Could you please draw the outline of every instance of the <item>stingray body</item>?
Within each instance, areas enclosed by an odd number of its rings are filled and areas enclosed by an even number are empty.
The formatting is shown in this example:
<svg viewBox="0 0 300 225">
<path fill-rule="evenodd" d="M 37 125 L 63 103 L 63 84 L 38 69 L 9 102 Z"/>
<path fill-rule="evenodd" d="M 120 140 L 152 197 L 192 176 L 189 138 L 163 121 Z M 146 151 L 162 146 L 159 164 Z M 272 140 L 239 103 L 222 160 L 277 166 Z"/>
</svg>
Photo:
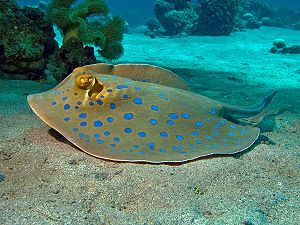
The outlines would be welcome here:
<svg viewBox="0 0 300 225">
<path fill-rule="evenodd" d="M 261 111 L 268 103 L 274 94 L 266 99 L 263 103 L 253 108 L 246 109 L 225 104 L 195 93 L 190 92 L 186 83 L 175 74 L 165 69 L 148 65 L 122 65 L 96 64 L 75 69 L 68 77 L 52 90 L 42 93 L 28 96 L 28 101 L 31 107 L 40 118 L 63 135 L 71 142 L 87 153 L 100 158 L 119 161 L 162 163 L 167 162 L 182 162 L 213 154 L 232 154 L 243 151 L 252 145 L 259 135 L 259 128 L 250 126 L 242 126 L 233 123 L 227 118 L 253 115 Z"/>
</svg>

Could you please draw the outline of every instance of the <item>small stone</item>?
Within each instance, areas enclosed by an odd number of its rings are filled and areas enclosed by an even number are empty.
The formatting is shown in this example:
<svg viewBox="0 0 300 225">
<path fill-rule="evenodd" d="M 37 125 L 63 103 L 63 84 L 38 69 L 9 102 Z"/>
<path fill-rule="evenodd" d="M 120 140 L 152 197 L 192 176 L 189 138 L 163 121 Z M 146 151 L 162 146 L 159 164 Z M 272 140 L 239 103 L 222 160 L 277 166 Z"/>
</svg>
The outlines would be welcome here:
<svg viewBox="0 0 300 225">
<path fill-rule="evenodd" d="M 5 181 L 6 177 L 5 174 L 4 174 L 0 172 L 0 182 L 1 182 Z"/>
<path fill-rule="evenodd" d="M 98 180 L 102 181 L 107 179 L 108 178 L 108 174 L 104 172 L 99 172 L 95 174 L 94 178 L 97 180 Z"/>
</svg>

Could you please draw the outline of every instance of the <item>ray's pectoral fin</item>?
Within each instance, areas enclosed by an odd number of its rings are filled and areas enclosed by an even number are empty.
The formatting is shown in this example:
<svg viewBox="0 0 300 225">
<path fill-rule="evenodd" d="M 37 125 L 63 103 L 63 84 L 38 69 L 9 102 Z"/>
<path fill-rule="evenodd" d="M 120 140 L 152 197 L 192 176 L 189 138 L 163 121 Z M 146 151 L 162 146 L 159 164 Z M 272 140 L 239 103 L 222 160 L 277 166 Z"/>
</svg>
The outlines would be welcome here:
<svg viewBox="0 0 300 225">
<path fill-rule="evenodd" d="M 234 121 L 235 121 L 236 123 L 237 119 L 243 118 L 247 118 L 255 116 L 260 113 L 266 108 L 273 98 L 276 95 L 277 91 L 274 91 L 261 102 L 261 103 L 250 106 L 242 107 L 243 106 L 223 105 L 220 111 L 221 116 L 229 120 Z"/>
</svg>

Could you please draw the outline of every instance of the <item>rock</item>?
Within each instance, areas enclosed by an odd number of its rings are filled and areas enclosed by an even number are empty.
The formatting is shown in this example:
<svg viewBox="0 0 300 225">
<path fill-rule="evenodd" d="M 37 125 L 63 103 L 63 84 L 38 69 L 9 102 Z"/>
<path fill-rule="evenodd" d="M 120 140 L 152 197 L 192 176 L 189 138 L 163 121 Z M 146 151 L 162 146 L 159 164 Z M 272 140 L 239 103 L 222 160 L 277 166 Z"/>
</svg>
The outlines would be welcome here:
<svg viewBox="0 0 300 225">
<path fill-rule="evenodd" d="M 281 52 L 281 53 L 296 54 L 300 54 L 300 45 L 294 45 L 290 47 L 284 47 Z"/>
<path fill-rule="evenodd" d="M 253 14 L 248 12 L 248 13 L 243 14 L 241 18 L 244 20 L 247 20 L 251 18 L 254 18 L 254 15 Z"/>
<path fill-rule="evenodd" d="M 251 29 L 257 29 L 261 27 L 262 26 L 262 22 L 254 18 L 251 18 L 247 20 L 246 28 Z"/>
</svg>

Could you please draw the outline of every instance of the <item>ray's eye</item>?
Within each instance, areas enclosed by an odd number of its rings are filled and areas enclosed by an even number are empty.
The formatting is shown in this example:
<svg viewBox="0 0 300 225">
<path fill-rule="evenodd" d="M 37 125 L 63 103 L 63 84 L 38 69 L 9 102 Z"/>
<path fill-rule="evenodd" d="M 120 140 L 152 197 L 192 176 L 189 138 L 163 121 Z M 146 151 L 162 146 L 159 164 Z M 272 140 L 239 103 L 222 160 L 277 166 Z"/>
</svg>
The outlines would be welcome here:
<svg viewBox="0 0 300 225">
<path fill-rule="evenodd" d="M 90 75 L 82 75 L 78 77 L 76 83 L 79 88 L 87 90 L 91 89 L 95 84 L 96 82 L 96 78 L 94 76 Z"/>
<path fill-rule="evenodd" d="M 101 84 L 94 76 L 87 74 L 89 75 L 82 75 L 78 77 L 76 83 L 79 88 L 86 90 L 88 90 L 88 95 L 93 98 L 98 98 L 100 97 L 100 93 L 103 89 L 103 84 Z"/>
</svg>

